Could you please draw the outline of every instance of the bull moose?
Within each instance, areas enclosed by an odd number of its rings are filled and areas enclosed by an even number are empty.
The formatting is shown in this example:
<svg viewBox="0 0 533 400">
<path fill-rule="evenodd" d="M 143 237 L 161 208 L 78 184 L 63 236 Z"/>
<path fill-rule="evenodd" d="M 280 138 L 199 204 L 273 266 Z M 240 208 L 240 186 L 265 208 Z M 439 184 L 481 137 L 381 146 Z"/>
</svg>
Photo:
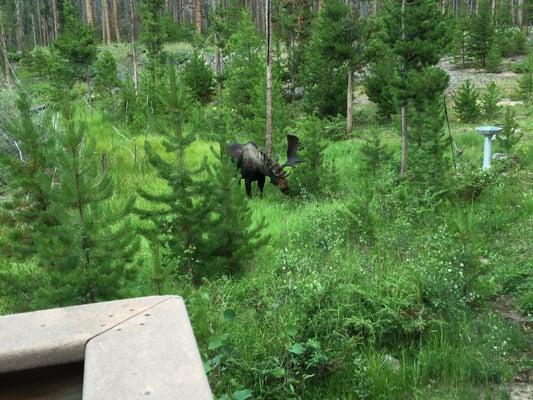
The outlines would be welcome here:
<svg viewBox="0 0 533 400">
<path fill-rule="evenodd" d="M 287 135 L 287 161 L 280 165 L 278 162 L 273 160 L 253 142 L 249 142 L 245 144 L 233 143 L 227 145 L 227 150 L 239 169 L 241 174 L 241 178 L 245 180 L 245 185 L 247 196 L 252 198 L 252 182 L 257 181 L 261 196 L 267 175 L 269 177 L 272 184 L 278 187 L 283 194 L 288 195 L 289 190 L 287 178 L 291 172 L 285 171 L 285 167 L 294 167 L 302 161 L 297 158 L 297 152 L 299 148 L 299 138 L 293 135 Z"/>
</svg>

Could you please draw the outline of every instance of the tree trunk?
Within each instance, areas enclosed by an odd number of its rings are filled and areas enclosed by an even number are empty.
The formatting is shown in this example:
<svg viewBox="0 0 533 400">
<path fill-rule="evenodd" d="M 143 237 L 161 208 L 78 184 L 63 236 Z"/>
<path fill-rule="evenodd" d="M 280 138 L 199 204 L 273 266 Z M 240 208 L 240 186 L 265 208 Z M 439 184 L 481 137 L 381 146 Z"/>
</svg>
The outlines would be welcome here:
<svg viewBox="0 0 533 400">
<path fill-rule="evenodd" d="M 319 0 L 318 5 L 318 12 L 320 12 L 322 10 L 323 6 L 323 0 Z"/>
<path fill-rule="evenodd" d="M 215 33 L 216 50 L 215 59 L 216 86 L 217 97 L 218 101 L 222 101 L 222 68 L 221 55 L 219 39 L 219 34 Z"/>
<path fill-rule="evenodd" d="M 178 0 L 178 6 L 179 22 L 180 26 L 183 26 L 185 21 L 184 14 L 184 3 L 183 5 L 184 0 Z"/>
<path fill-rule="evenodd" d="M 4 29 L 3 24 L 3 16 L 0 8 L 0 49 L 2 53 L 2 57 L 4 66 L 4 73 L 6 81 L 9 85 L 11 82 L 11 70 L 9 61 L 6 42 Z"/>
<path fill-rule="evenodd" d="M 39 32 L 39 43 L 42 45 L 44 45 L 44 36 L 42 31 L 41 20 L 41 15 L 40 0 L 37 0 L 37 22 L 36 20 L 38 30 Z"/>
<path fill-rule="evenodd" d="M 24 50 L 24 34 L 23 17 L 22 13 L 21 0 L 16 0 L 15 2 L 16 16 L 16 35 L 17 51 L 19 52 L 23 52 Z"/>
<path fill-rule="evenodd" d="M 265 21 L 267 45 L 266 64 L 266 132 L 265 149 L 268 156 L 271 156 L 272 152 L 272 30 L 271 7 L 271 0 L 265 0 Z"/>
<path fill-rule="evenodd" d="M 103 21 L 102 23 L 104 27 L 105 25 L 105 44 L 110 45 L 112 40 L 112 36 L 111 23 L 110 13 L 109 0 L 103 0 Z"/>
<path fill-rule="evenodd" d="M 491 8 L 493 17 L 495 14 L 496 4 L 496 0 L 492 0 L 491 3 Z"/>
<path fill-rule="evenodd" d="M 401 144 L 401 165 L 400 176 L 405 177 L 407 172 L 408 164 L 408 101 L 404 100 L 402 103 L 401 112 L 401 131 L 402 135 Z M 402 39 L 405 40 L 405 36 L 404 17 L 405 10 L 406 0 L 402 0 L 402 14 L 401 19 Z M 403 60 L 404 64 L 403 69 L 403 79 L 405 80 L 407 76 L 407 71 L 405 63 L 405 60 Z"/>
<path fill-rule="evenodd" d="M 401 152 L 401 167 L 400 176 L 405 177 L 407 172 L 408 164 L 408 118 L 407 114 L 408 110 L 408 104 L 405 100 L 401 109 L 401 120 L 402 138 L 401 147 L 402 145 Z"/>
<path fill-rule="evenodd" d="M 201 0 L 195 0 L 195 21 L 196 33 L 201 36 L 202 28 L 202 17 Z"/>
<path fill-rule="evenodd" d="M 346 127 L 348 135 L 352 134 L 353 124 L 353 91 L 352 78 L 353 74 L 351 68 L 349 68 L 348 71 L 347 95 L 347 108 Z"/>
<path fill-rule="evenodd" d="M 517 3 L 517 25 L 520 27 L 524 26 L 523 25 L 523 9 L 524 5 L 523 4 L 523 0 L 518 0 Z"/>
<path fill-rule="evenodd" d="M 165 0 L 165 10 L 168 14 L 169 12 L 170 14 L 171 8 L 170 0 Z"/>
<path fill-rule="evenodd" d="M 120 21 L 120 11 L 119 0 L 113 0 L 113 8 L 114 26 L 115 38 L 117 42 L 121 42 L 121 35 L 120 30 L 121 26 Z"/>
<path fill-rule="evenodd" d="M 130 36 L 130 40 L 132 48 L 132 54 L 133 74 L 133 78 L 132 76 L 134 87 L 136 96 L 138 92 L 138 78 L 137 61 L 137 57 L 135 39 L 135 24 L 136 20 L 135 19 L 134 0 L 129 0 L 130 15 L 131 25 Z"/>
<path fill-rule="evenodd" d="M 89 25 L 94 26 L 94 15 L 93 0 L 85 0 L 86 9 L 86 13 L 87 23 Z"/>
<path fill-rule="evenodd" d="M 35 18 L 32 12 L 31 15 L 32 32 L 33 42 L 33 46 L 34 48 L 37 47 L 36 27 L 35 24 Z"/>
<path fill-rule="evenodd" d="M 52 7 L 53 27 L 54 36 L 54 40 L 57 40 L 59 36 L 59 23 L 57 5 L 57 0 L 52 0 L 51 3 Z"/>
<path fill-rule="evenodd" d="M 43 44 L 46 46 L 48 46 L 50 42 L 49 38 L 48 23 L 46 16 L 42 13 L 41 14 L 41 19 L 40 23 L 42 27 L 43 37 Z M 41 3 L 41 0 L 37 0 L 38 3 Z"/>
</svg>

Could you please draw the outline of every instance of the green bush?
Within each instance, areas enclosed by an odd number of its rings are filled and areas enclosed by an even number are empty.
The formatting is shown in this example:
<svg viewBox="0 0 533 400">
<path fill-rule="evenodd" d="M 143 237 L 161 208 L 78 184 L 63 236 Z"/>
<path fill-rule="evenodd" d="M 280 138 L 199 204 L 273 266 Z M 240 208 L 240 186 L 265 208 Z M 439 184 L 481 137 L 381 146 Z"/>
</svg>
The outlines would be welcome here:
<svg viewBox="0 0 533 400">
<path fill-rule="evenodd" d="M 510 28 L 503 31 L 499 33 L 499 43 L 503 58 L 504 57 L 511 57 L 524 54 L 527 52 L 527 30 L 522 29 L 518 28 Z"/>
<path fill-rule="evenodd" d="M 502 54 L 500 49 L 500 45 L 494 42 L 490 50 L 487 55 L 486 63 L 485 64 L 485 68 L 487 72 L 496 73 L 501 72 Z"/>
<path fill-rule="evenodd" d="M 515 119 L 515 113 L 513 109 L 509 106 L 505 108 L 504 122 L 502 126 L 502 130 L 496 137 L 498 142 L 503 148 L 507 153 L 511 153 L 513 147 L 517 145 L 523 137 L 523 133 Z"/>
</svg>

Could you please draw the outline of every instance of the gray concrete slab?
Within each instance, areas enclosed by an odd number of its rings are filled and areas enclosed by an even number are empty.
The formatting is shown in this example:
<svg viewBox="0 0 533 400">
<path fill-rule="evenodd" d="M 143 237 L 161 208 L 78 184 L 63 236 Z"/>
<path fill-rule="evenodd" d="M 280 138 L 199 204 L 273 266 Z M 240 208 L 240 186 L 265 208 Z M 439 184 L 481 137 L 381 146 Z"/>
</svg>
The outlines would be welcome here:
<svg viewBox="0 0 533 400">
<path fill-rule="evenodd" d="M 153 296 L 151 297 L 137 298 L 61 308 L 10 315 L 0 317 L 0 373 L 15 371 L 26 369 L 63 364 L 80 361 L 84 359 L 86 343 L 92 338 L 110 329 L 128 319 L 141 314 L 154 306 L 171 298 L 170 296 Z"/>
<path fill-rule="evenodd" d="M 178 297 L 173 297 L 153 307 L 148 311 L 125 321 L 112 329 L 91 339 L 87 344 L 85 360 L 83 400 L 93 400 L 155 399 L 162 400 L 211 400 L 212 396 L 183 300 Z"/>
</svg>

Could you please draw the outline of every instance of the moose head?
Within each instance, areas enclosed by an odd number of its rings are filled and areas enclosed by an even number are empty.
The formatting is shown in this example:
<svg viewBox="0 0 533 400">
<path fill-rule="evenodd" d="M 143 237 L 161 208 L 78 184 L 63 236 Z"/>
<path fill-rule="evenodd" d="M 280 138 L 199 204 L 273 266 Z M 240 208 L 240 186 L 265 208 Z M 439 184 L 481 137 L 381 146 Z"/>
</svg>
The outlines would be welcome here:
<svg viewBox="0 0 533 400">
<path fill-rule="evenodd" d="M 265 160 L 269 172 L 269 176 L 273 185 L 278 186 L 280 190 L 283 194 L 288 195 L 290 190 L 288 185 L 287 178 L 292 172 L 284 169 L 287 167 L 295 167 L 302 161 L 297 158 L 297 152 L 300 148 L 298 137 L 291 135 L 287 135 L 287 161 L 280 165 L 277 161 L 279 160 L 273 161 L 268 156 Z"/>
</svg>

